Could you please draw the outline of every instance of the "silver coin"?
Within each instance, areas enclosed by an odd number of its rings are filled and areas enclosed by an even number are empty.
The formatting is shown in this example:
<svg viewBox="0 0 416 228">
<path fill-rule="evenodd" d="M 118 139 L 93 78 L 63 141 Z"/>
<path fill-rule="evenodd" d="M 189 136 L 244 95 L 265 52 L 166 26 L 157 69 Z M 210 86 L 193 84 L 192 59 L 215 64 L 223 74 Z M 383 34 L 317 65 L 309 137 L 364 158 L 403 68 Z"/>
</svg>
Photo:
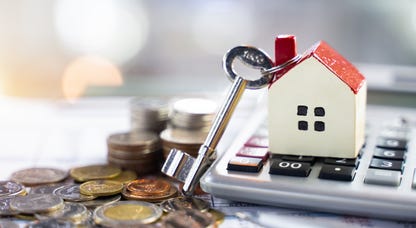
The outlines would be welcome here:
<svg viewBox="0 0 416 228">
<path fill-rule="evenodd" d="M 42 220 L 36 221 L 30 223 L 25 227 L 30 228 L 43 228 L 47 227 L 60 228 L 72 228 L 76 227 L 75 225 L 68 221 L 62 221 L 53 218 L 53 219 Z"/>
<path fill-rule="evenodd" d="M 67 184 L 69 185 L 65 185 L 56 189 L 53 193 L 54 194 L 58 196 L 67 201 L 78 202 L 80 202 L 92 200 L 96 198 L 95 196 L 89 195 L 85 195 L 80 193 L 80 185 L 76 184 Z"/>
<path fill-rule="evenodd" d="M 199 228 L 212 227 L 215 223 L 216 222 L 214 218 L 213 218 L 211 214 L 204 213 L 199 211 L 199 210 L 187 208 L 171 212 L 165 217 L 163 218 L 162 223 L 162 227 L 189 228 L 187 227 Z"/>
<path fill-rule="evenodd" d="M 217 108 L 217 104 L 213 101 L 208 99 L 198 98 L 187 98 L 176 101 L 172 106 L 172 110 L 170 116 L 170 123 L 177 127 L 188 129 L 209 129 L 215 115 Z"/>
<path fill-rule="evenodd" d="M 117 195 L 113 196 L 105 197 L 100 197 L 93 200 L 80 202 L 82 204 L 88 208 L 96 208 L 96 207 L 105 205 L 113 203 L 120 201 L 121 197 L 121 195 Z"/>
<path fill-rule="evenodd" d="M 203 212 L 205 212 L 209 210 L 210 206 L 209 202 L 206 201 L 198 198 L 190 197 L 179 197 L 175 198 L 169 199 L 161 203 L 161 205 L 160 205 L 165 212 L 170 212 L 178 210 L 182 210 L 186 208 L 193 209 Z"/>
<path fill-rule="evenodd" d="M 17 196 L 7 196 L 5 197 L 1 197 L 0 200 L 0 216 L 10 216 L 18 214 L 20 212 L 14 211 L 16 210 L 11 209 L 10 205 L 10 201 Z M 1 224 L 0 226 L 1 228 Z"/>
<path fill-rule="evenodd" d="M 28 168 L 30 169 L 26 169 L 15 172 L 11 175 L 11 180 L 23 184 L 27 186 L 45 184 L 54 183 L 59 182 L 63 180 L 68 176 L 68 172 L 59 169 L 51 168 Z"/>
<path fill-rule="evenodd" d="M 148 224 L 153 222 L 160 218 L 163 212 L 159 207 L 154 204 L 146 202 L 140 201 L 122 201 L 102 206 L 97 208 L 94 212 L 94 221 L 98 224 L 103 226 L 116 227 L 123 227 L 128 226 L 130 227 L 143 224 Z"/>
<path fill-rule="evenodd" d="M 50 212 L 58 209 L 63 206 L 63 202 L 62 198 L 56 195 L 52 194 L 31 194 L 24 196 L 18 196 L 14 198 L 10 201 L 10 208 L 19 212 L 27 214 L 41 213 L 46 212 Z"/>
<path fill-rule="evenodd" d="M 21 184 L 17 183 L 13 181 L 0 181 L 0 197 L 2 197 L 12 195 L 16 195 L 20 194 L 25 191 L 25 187 Z"/>
<path fill-rule="evenodd" d="M 30 190 L 29 194 L 51 194 L 57 189 L 65 185 L 65 184 L 60 183 L 62 184 L 50 184 L 44 185 L 33 187 L 30 188 Z"/>
<path fill-rule="evenodd" d="M 75 224 L 80 224 L 85 222 L 88 218 L 89 212 L 85 206 L 81 204 L 77 203 L 65 202 L 63 208 L 52 212 L 50 213 L 39 214 L 35 214 L 35 217 L 42 220 L 46 219 L 55 218 L 62 221 L 69 221 Z"/>
<path fill-rule="evenodd" d="M 0 227 L 3 228 L 3 227 L 6 228 L 18 228 L 20 227 L 19 223 L 9 220 L 0 220 Z"/>
</svg>

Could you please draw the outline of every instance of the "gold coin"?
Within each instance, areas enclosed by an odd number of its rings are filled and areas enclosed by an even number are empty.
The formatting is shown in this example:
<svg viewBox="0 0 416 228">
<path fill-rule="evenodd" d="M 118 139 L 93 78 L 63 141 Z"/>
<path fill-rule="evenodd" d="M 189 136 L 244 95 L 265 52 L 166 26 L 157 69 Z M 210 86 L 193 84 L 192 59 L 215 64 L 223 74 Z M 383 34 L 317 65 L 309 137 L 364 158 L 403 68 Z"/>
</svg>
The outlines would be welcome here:
<svg viewBox="0 0 416 228">
<path fill-rule="evenodd" d="M 126 171 L 122 171 L 121 174 L 115 177 L 110 179 L 110 180 L 120 182 L 124 184 L 125 184 L 131 181 L 136 179 L 137 178 L 137 174 L 133 171 L 129 170 L 124 170 Z"/>
<path fill-rule="evenodd" d="M 80 190 L 81 194 L 87 195 L 100 196 L 108 196 L 117 194 L 121 192 L 123 188 L 123 183 L 117 182 L 118 181 L 104 180 L 93 180 L 84 183 L 80 185 Z"/>
<path fill-rule="evenodd" d="M 102 206 L 98 208 L 94 211 L 94 220 L 97 224 L 105 226 L 114 227 L 120 227 L 127 226 L 131 227 L 137 225 L 144 224 L 148 224 L 153 222 L 160 218 L 162 214 L 162 210 L 157 206 L 153 204 L 145 202 L 137 201 L 122 201 Z"/>
<path fill-rule="evenodd" d="M 226 215 L 222 212 L 218 210 L 214 209 L 211 208 L 207 213 L 211 214 L 213 218 L 214 218 L 216 222 L 215 222 L 217 226 L 224 222 L 225 216 Z"/>
<path fill-rule="evenodd" d="M 91 180 L 103 179 L 107 179 L 116 177 L 117 176 L 121 173 L 121 169 L 115 166 L 109 165 L 88 165 L 90 166 L 86 166 L 74 168 L 70 170 L 70 174 L 76 181 L 83 182 Z"/>
<path fill-rule="evenodd" d="M 170 189 L 172 185 L 168 182 L 164 180 L 152 179 L 137 179 L 139 180 L 134 180 L 130 182 L 126 185 L 127 190 L 134 193 L 136 195 L 149 196 L 166 194 Z"/>
</svg>

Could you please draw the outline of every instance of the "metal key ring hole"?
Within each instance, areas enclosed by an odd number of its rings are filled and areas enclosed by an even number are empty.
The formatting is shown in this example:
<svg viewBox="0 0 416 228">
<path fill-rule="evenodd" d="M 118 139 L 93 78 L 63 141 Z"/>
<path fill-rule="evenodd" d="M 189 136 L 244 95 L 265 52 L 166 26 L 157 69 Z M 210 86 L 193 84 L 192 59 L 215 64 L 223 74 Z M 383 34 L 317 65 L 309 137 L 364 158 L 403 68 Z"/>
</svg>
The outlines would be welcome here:
<svg viewBox="0 0 416 228">
<path fill-rule="evenodd" d="M 233 67 L 233 63 L 236 58 L 240 60 L 246 65 L 252 68 L 262 70 L 259 72 L 269 69 L 273 67 L 273 63 L 269 56 L 264 52 L 254 47 L 246 46 L 240 46 L 233 48 L 227 52 L 224 56 L 223 61 L 223 67 L 228 77 L 232 82 L 238 76 Z M 269 82 L 274 74 L 262 74 L 263 76 L 256 80 L 247 80 L 246 88 L 253 89 L 259 89 L 265 87 Z"/>
</svg>

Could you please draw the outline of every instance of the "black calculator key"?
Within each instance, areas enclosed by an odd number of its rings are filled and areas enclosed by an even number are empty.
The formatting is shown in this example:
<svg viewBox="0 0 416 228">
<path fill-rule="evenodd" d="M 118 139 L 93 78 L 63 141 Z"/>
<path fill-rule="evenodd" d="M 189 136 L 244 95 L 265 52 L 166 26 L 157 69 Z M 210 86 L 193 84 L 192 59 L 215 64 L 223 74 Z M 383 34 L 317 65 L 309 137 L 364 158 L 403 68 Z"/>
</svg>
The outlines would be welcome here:
<svg viewBox="0 0 416 228">
<path fill-rule="evenodd" d="M 402 171 L 403 169 L 403 161 L 393 160 L 389 160 L 376 158 L 372 158 L 370 165 L 370 168 L 375 168 L 389 170 L 393 170 Z"/>
<path fill-rule="evenodd" d="M 357 158 L 350 159 L 342 158 L 326 158 L 324 161 L 325 164 L 341 165 L 345 166 L 358 167 L 359 161 L 359 159 Z"/>
<path fill-rule="evenodd" d="M 373 156 L 378 158 L 382 158 L 394 160 L 404 160 L 405 158 L 405 151 L 401 150 L 393 150 L 377 148 L 374 153 Z"/>
<path fill-rule="evenodd" d="M 284 175 L 288 176 L 307 177 L 309 174 L 311 170 L 311 166 L 309 163 L 305 163 L 292 161 L 286 161 L 278 159 L 271 159 L 269 174 Z"/>
<path fill-rule="evenodd" d="M 305 156 L 289 155 L 284 155 L 280 158 L 283 160 L 288 161 L 293 161 L 307 163 L 313 164 L 315 161 L 315 157 L 309 156 Z"/>
<path fill-rule="evenodd" d="M 246 157 L 234 156 L 228 163 L 227 170 L 237 171 L 250 172 L 259 172 L 263 166 L 263 164 L 262 159 L 256 158 Z"/>
<path fill-rule="evenodd" d="M 404 139 L 390 138 L 383 137 L 378 139 L 376 146 L 380 148 L 392 149 L 399 150 L 406 150 L 407 148 L 407 140 Z"/>
<path fill-rule="evenodd" d="M 354 179 L 355 175 L 355 168 L 350 166 L 332 165 L 328 164 L 324 164 L 321 169 L 319 176 L 320 179 L 326 179 L 344 181 L 351 181 Z"/>
</svg>

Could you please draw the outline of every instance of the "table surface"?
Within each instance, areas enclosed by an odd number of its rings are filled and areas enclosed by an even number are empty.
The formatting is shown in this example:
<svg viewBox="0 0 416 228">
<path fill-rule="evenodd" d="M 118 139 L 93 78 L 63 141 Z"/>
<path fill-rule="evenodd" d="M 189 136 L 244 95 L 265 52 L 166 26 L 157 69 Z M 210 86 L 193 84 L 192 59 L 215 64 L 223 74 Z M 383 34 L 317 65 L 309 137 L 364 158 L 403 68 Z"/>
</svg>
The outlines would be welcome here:
<svg viewBox="0 0 416 228">
<path fill-rule="evenodd" d="M 25 99 L 8 98 L 2 97 L 0 101 L 0 180 L 7 180 L 14 171 L 31 167 L 54 167 L 64 169 L 89 164 L 99 164 L 106 163 L 107 150 L 106 139 L 112 133 L 129 131 L 130 127 L 129 104 L 130 97 L 106 97 L 84 98 L 76 102 L 57 100 Z M 405 223 L 322 213 L 248 204 L 239 202 L 233 202 L 208 195 L 204 197 L 210 201 L 213 207 L 225 213 L 225 220 L 220 227 L 350 227 L 415 227 L 416 223 Z M 236 133 L 239 121 L 244 120 L 244 114 L 253 107 L 254 97 L 243 97 L 244 102 L 238 106 L 224 137 L 219 146 L 219 152 L 230 143 L 231 137 L 225 137 Z"/>
</svg>

